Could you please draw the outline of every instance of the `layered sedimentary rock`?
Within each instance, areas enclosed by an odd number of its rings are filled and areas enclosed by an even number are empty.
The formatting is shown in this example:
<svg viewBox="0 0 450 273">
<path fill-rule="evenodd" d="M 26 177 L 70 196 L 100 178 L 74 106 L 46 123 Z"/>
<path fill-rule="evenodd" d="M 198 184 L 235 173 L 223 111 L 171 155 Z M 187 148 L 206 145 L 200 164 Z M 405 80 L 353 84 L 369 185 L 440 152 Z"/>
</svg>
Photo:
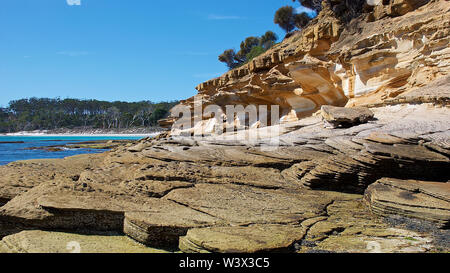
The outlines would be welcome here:
<svg viewBox="0 0 450 273">
<path fill-rule="evenodd" d="M 182 102 L 174 111 L 171 118 L 161 121 L 168 127 L 179 119 L 180 107 L 185 106 L 192 110 L 197 105 L 201 109 L 187 120 L 198 118 L 189 123 L 203 134 L 220 133 L 226 129 L 209 115 L 201 112 L 209 105 L 216 105 L 222 108 L 223 118 L 235 119 L 233 126 L 251 128 L 274 124 L 270 117 L 260 111 L 257 120 L 249 120 L 247 116 L 226 117 L 226 105 L 258 106 L 262 105 L 279 106 L 280 122 L 294 121 L 310 115 L 320 109 L 321 105 L 350 106 L 373 104 L 395 99 L 404 93 L 447 75 L 449 70 L 450 51 L 448 46 L 450 29 L 450 5 L 448 1 L 395 0 L 391 1 L 373 1 L 372 6 L 361 7 L 361 1 L 349 4 L 345 1 L 324 1 L 324 9 L 306 28 L 288 38 L 267 52 L 239 68 L 232 70 L 220 77 L 201 84 L 197 87 L 199 95 Z M 352 10 L 360 9 L 363 14 L 349 23 L 341 17 L 342 13 L 357 15 Z M 185 126 L 180 130 L 173 130 L 172 134 L 193 133 Z"/>
<path fill-rule="evenodd" d="M 195 138 L 172 134 L 153 139 L 146 138 L 133 145 L 121 146 L 101 155 L 87 155 L 64 159 L 20 162 L 1 167 L 0 202 L 6 203 L 0 209 L 0 237 L 6 236 L 0 244 L 0 251 L 40 250 L 37 235 L 50 242 L 66 236 L 59 233 L 41 233 L 34 230 L 63 231 L 82 234 L 110 234 L 123 233 L 146 246 L 191 252 L 247 252 L 276 251 L 299 252 L 329 251 L 344 252 L 413 252 L 448 251 L 450 247 L 448 232 L 450 145 L 448 54 L 448 25 L 449 3 L 445 1 L 381 1 L 345 27 L 337 9 L 338 5 L 326 6 L 320 15 L 306 28 L 247 65 L 198 87 L 203 105 L 191 98 L 184 105 L 197 106 L 237 104 L 248 105 L 277 104 L 281 110 L 282 123 L 263 128 L 261 120 L 252 123 L 244 116 L 238 116 L 231 126 L 244 125 L 253 129 Z M 312 115 L 324 104 L 341 105 L 367 105 L 370 109 L 357 113 L 358 109 L 335 109 L 336 122 L 346 122 L 345 126 L 329 127 L 319 114 Z M 221 131 L 210 114 L 200 123 L 207 125 L 204 133 Z M 172 117 L 164 122 L 169 127 L 177 118 Z M 28 237 L 31 243 L 28 248 L 21 247 Z M 113 242 L 118 238 L 101 238 L 100 241 Z M 59 252 L 60 244 L 50 250 Z M 184 132 L 189 136 L 194 132 L 188 129 Z"/>
<path fill-rule="evenodd" d="M 57 159 L 51 160 L 34 160 L 13 162 L 6 166 L 0 166 L 0 205 L 4 204 L 16 196 L 27 191 L 32 188 L 42 183 L 51 181 L 62 180 L 76 181 L 82 171 L 87 170 L 100 163 L 103 158 L 101 155 L 89 155 L 87 156 L 75 156 L 61 160 Z"/>
<path fill-rule="evenodd" d="M 74 232 L 112 231 L 123 232 L 135 240 L 151 247 L 177 249 L 189 252 L 330 251 L 370 252 L 366 245 L 376 241 L 391 251 L 405 251 L 422 252 L 436 250 L 438 246 L 433 240 L 433 233 L 421 232 L 412 233 L 399 226 L 395 229 L 373 216 L 364 203 L 362 194 L 369 185 L 384 177 L 430 180 L 443 183 L 450 179 L 448 172 L 442 172 L 450 167 L 448 142 L 450 129 L 447 108 L 423 104 L 388 106 L 372 109 L 375 119 L 365 124 L 356 125 L 350 128 L 327 128 L 319 115 L 284 125 L 286 133 L 279 136 L 278 146 L 271 147 L 265 139 L 256 140 L 253 144 L 235 137 L 241 132 L 232 133 L 229 140 L 213 137 L 197 139 L 175 137 L 157 140 L 144 139 L 134 146 L 121 147 L 102 155 L 103 159 L 93 168 L 80 171 L 76 179 L 45 182 L 25 192 L 19 193 L 0 210 L 0 225 L 4 236 L 26 230 L 66 230 Z M 417 238 L 415 249 L 408 244 L 408 238 Z M 438 223 L 442 226 L 442 218 L 422 217 L 427 220 L 441 219 Z M 373 203 L 374 212 L 380 211 L 378 203 Z M 12 172 L 15 166 L 11 165 L 4 168 Z M 19 182 L 11 180 L 6 183 L 14 184 Z"/>
<path fill-rule="evenodd" d="M 223 227 L 196 229 L 190 229 L 186 236 L 180 239 L 180 248 L 183 252 L 188 253 L 204 252 L 205 253 L 211 252 L 220 253 L 254 253 L 268 251 L 287 251 L 289 247 L 293 247 L 294 243 L 301 241 L 305 234 L 306 230 L 300 226 L 272 225 L 254 225 L 246 227 Z"/>
<path fill-rule="evenodd" d="M 378 181 L 370 186 L 366 191 L 365 198 L 373 212 L 380 215 L 401 215 L 435 222 L 444 227 L 450 227 L 450 183 L 435 183 L 427 181 L 420 181 L 389 179 L 384 178 Z"/>
</svg>

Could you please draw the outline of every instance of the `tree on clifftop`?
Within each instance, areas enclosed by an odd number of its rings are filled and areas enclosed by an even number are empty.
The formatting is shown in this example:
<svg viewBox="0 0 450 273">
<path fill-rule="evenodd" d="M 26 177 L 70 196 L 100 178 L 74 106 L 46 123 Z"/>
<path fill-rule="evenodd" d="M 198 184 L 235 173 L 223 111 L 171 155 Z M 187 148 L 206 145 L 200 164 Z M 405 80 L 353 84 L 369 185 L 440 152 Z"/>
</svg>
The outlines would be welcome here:
<svg viewBox="0 0 450 273">
<path fill-rule="evenodd" d="M 299 14 L 296 14 L 294 19 L 295 21 L 296 26 L 300 29 L 303 28 L 310 22 L 311 18 L 306 12 L 303 12 Z"/>
<path fill-rule="evenodd" d="M 338 18 L 345 22 L 349 22 L 352 19 L 357 17 L 363 13 L 364 6 L 367 4 L 366 0 L 343 0 L 339 1 L 323 0 L 293 0 L 293 3 L 297 1 L 303 6 L 314 10 L 319 13 L 323 8 L 322 4 L 325 2 L 328 5 Z M 383 1 L 383 3 L 389 2 L 389 0 Z"/>
<path fill-rule="evenodd" d="M 243 41 L 242 41 L 240 46 L 240 50 L 236 55 L 236 60 L 240 63 L 245 63 L 247 60 L 247 54 L 249 54 L 252 50 L 252 49 L 260 44 L 260 38 L 251 36 L 252 37 L 248 37 Z"/>
<path fill-rule="evenodd" d="M 288 33 L 292 31 L 295 27 L 295 11 L 293 7 L 291 6 L 285 6 L 283 7 L 282 7 L 276 11 L 274 19 L 274 23 L 279 25 L 280 27 Z"/>
<path fill-rule="evenodd" d="M 260 43 L 259 45 L 266 50 L 272 47 L 278 39 L 278 36 L 272 31 L 267 31 L 260 39 Z"/>
<path fill-rule="evenodd" d="M 239 66 L 239 62 L 236 61 L 236 53 L 234 49 L 230 49 L 226 50 L 218 57 L 219 61 L 225 63 L 230 70 L 235 68 Z"/>
<path fill-rule="evenodd" d="M 277 35 L 271 31 L 267 31 L 263 36 L 259 37 L 253 37 L 255 36 L 247 37 L 240 45 L 240 50 L 236 53 L 234 49 L 229 49 L 224 51 L 219 57 L 219 61 L 225 63 L 230 70 L 238 67 L 248 62 L 254 58 L 262 54 L 269 49 L 275 44 L 278 39 Z"/>
</svg>

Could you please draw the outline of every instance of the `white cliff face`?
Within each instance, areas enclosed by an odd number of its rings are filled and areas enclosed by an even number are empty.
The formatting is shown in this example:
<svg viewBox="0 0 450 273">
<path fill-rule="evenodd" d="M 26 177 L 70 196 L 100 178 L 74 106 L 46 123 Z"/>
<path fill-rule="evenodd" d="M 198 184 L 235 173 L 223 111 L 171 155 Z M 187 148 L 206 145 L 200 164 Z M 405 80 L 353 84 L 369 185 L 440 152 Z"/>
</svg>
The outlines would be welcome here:
<svg viewBox="0 0 450 273">
<path fill-rule="evenodd" d="M 373 1 L 373 10 L 361 16 L 345 26 L 334 16 L 330 9 L 325 8 L 313 22 L 301 32 L 294 35 L 244 66 L 231 71 L 219 78 L 203 83 L 197 87 L 201 103 L 200 108 L 204 110 L 208 105 L 218 105 L 224 112 L 227 105 L 257 106 L 264 105 L 276 105 L 279 109 L 279 122 L 284 123 L 295 121 L 309 116 L 318 111 L 322 105 L 347 106 L 355 106 L 372 104 L 395 98 L 450 73 L 450 49 L 448 45 L 450 37 L 450 2 L 443 0 L 432 1 L 416 0 L 393 0 L 385 6 L 382 1 Z M 271 125 L 271 118 L 259 112 L 257 119 L 250 121 L 244 114 L 236 115 L 231 123 L 222 126 L 218 120 L 227 119 L 226 113 L 218 119 L 203 114 L 201 109 L 193 122 L 193 126 L 204 134 L 219 133 L 229 126 L 255 128 Z M 184 101 L 181 105 L 193 109 L 196 104 L 193 98 Z M 173 132 L 193 133 L 191 129 Z M 176 113 L 172 120 L 178 119 Z"/>
</svg>

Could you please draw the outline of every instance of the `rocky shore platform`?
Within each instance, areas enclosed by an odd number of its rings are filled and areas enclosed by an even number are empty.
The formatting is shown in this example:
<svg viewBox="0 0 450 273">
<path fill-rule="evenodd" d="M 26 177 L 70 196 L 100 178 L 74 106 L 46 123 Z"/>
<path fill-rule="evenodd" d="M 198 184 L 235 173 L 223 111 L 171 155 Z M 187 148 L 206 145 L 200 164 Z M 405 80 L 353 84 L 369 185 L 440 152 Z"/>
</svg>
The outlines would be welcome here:
<svg viewBox="0 0 450 273">
<path fill-rule="evenodd" d="M 156 139 L 145 138 L 136 144 L 129 143 L 102 154 L 77 156 L 59 160 L 37 160 L 18 162 L 0 167 L 0 234 L 3 239 L 0 243 L 0 252 L 69 252 L 66 244 L 76 240 L 86 252 L 131 252 L 180 251 L 189 253 L 328 252 L 441 252 L 450 250 L 450 172 L 450 123 L 448 106 L 428 104 L 401 104 L 372 108 L 373 118 L 362 123 L 343 127 L 328 126 L 326 120 L 347 112 L 344 108 L 326 109 L 326 114 L 320 114 L 292 123 L 277 126 L 278 134 L 249 141 L 240 137 L 247 131 L 201 138 L 171 137 Z M 275 136 L 280 141 L 273 145 Z"/>
</svg>

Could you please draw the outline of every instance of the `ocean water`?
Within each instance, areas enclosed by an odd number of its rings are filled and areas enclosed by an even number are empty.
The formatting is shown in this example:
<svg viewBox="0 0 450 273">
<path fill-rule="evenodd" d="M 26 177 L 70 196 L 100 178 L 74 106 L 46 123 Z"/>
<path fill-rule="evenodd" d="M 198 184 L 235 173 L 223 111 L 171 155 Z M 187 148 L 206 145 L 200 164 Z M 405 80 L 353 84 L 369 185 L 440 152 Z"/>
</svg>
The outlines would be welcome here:
<svg viewBox="0 0 450 273">
<path fill-rule="evenodd" d="M 75 143 L 99 140 L 121 140 L 125 139 L 130 140 L 135 140 L 143 138 L 141 137 L 130 137 L 126 136 L 124 137 L 84 136 L 80 137 L 60 136 L 56 137 L 48 136 L 0 136 L 0 165 L 5 165 L 11 162 L 22 160 L 36 159 L 57 158 L 62 158 L 75 155 L 90 153 L 100 153 L 105 152 L 105 150 L 85 149 L 68 149 L 63 151 L 53 152 L 42 150 L 26 150 L 26 148 L 35 147 L 62 145 L 70 143 Z M 5 142 L 25 142 L 23 143 L 3 143 Z"/>
</svg>

